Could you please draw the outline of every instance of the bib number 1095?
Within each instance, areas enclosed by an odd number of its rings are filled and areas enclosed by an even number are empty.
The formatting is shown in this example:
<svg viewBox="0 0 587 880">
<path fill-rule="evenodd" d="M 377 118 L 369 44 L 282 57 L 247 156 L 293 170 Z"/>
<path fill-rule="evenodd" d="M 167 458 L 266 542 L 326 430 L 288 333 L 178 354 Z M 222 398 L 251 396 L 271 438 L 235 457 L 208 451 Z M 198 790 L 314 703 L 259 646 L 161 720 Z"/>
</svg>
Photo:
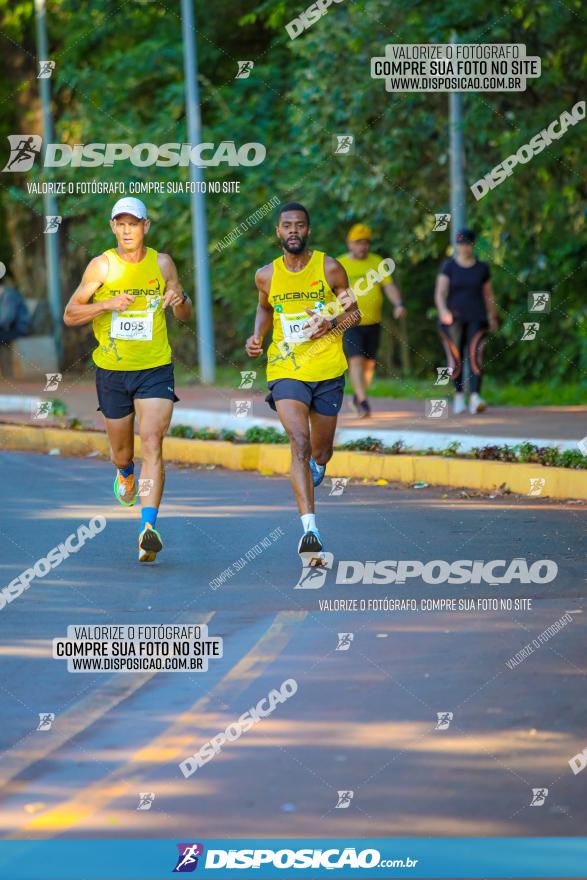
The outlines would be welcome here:
<svg viewBox="0 0 587 880">
<path fill-rule="evenodd" d="M 147 341 L 152 339 L 153 333 L 153 313 L 140 313 L 122 312 L 120 313 L 113 313 L 111 325 L 111 336 L 118 339 L 140 341 Z"/>
</svg>

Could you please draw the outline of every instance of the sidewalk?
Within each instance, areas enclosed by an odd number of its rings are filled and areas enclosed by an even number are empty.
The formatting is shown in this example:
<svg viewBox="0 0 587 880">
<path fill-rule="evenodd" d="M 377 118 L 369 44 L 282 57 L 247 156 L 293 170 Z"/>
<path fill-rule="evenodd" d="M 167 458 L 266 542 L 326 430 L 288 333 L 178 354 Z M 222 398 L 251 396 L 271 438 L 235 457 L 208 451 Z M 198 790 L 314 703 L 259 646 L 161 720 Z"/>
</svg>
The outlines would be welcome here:
<svg viewBox="0 0 587 880">
<path fill-rule="evenodd" d="M 561 448 L 576 449 L 576 445 L 587 433 L 587 406 L 533 407 L 491 407 L 485 413 L 475 416 L 465 415 L 434 419 L 425 417 L 425 401 L 372 398 L 372 418 L 358 419 L 352 410 L 350 397 L 346 396 L 339 422 L 337 443 L 368 436 L 380 438 L 387 446 L 401 438 L 409 448 L 418 449 L 429 447 L 440 449 L 455 441 L 460 442 L 462 451 L 474 446 L 528 441 L 541 445 L 556 445 Z M 245 430 L 252 425 L 280 427 L 276 416 L 264 401 L 265 388 L 242 390 L 223 387 L 184 386 L 175 389 L 181 401 L 175 407 L 173 424 L 185 424 L 197 428 Z M 57 390 L 45 392 L 43 384 L 0 379 L 0 421 L 28 423 L 46 426 L 52 423 L 52 419 L 33 419 L 37 401 L 56 398 L 64 402 L 68 407 L 67 417 L 76 416 L 89 427 L 104 428 L 101 416 L 97 411 L 95 385 L 74 375 L 65 375 Z M 246 417 L 235 417 L 234 401 L 251 401 L 251 406 Z M 438 397 L 450 396 L 445 389 L 439 389 Z"/>
</svg>

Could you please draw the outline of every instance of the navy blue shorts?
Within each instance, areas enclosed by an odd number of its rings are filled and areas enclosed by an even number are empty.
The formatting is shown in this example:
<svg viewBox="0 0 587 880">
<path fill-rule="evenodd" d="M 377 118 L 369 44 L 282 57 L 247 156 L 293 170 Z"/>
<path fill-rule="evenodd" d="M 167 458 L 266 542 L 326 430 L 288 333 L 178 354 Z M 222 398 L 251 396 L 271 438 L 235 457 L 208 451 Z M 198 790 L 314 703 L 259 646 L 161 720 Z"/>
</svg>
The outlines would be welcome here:
<svg viewBox="0 0 587 880">
<path fill-rule="evenodd" d="M 157 367 L 134 371 L 108 370 L 96 367 L 96 385 L 99 405 L 98 409 L 106 418 L 113 419 L 123 418 L 134 412 L 134 399 L 160 398 L 176 402 L 180 399 L 175 395 L 174 386 L 174 374 L 173 363 Z"/>
<path fill-rule="evenodd" d="M 345 380 L 343 375 L 336 378 L 313 382 L 306 382 L 291 378 L 286 378 L 270 381 L 268 385 L 270 392 L 265 399 L 272 409 L 276 410 L 275 402 L 283 399 L 297 400 L 307 405 L 309 409 L 323 415 L 336 416 L 340 410 L 343 402 Z"/>
<path fill-rule="evenodd" d="M 377 353 L 379 345 L 381 326 L 380 324 L 373 324 L 369 325 L 361 325 L 350 328 L 344 332 L 343 345 L 345 355 L 348 359 L 354 356 L 360 356 L 370 360 L 376 360 Z"/>
</svg>

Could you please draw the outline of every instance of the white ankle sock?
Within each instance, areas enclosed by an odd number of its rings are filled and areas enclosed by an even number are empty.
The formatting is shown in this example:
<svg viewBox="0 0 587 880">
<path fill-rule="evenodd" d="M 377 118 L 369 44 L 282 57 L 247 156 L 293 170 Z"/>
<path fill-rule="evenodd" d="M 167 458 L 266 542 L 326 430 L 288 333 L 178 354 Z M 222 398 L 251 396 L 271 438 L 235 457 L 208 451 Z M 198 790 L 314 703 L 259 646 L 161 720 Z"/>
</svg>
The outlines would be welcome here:
<svg viewBox="0 0 587 880">
<path fill-rule="evenodd" d="M 309 531 L 316 531 L 316 523 L 315 514 L 309 514 L 309 513 L 301 516 L 302 525 L 305 533 Z"/>
</svg>

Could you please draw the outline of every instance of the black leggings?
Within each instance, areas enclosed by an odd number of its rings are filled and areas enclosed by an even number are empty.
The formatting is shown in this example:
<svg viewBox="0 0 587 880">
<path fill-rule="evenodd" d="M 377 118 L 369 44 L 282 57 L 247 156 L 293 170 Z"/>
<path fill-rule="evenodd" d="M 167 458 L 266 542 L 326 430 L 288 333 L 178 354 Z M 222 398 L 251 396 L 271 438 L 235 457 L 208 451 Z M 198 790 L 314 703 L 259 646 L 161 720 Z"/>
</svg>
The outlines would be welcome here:
<svg viewBox="0 0 587 880">
<path fill-rule="evenodd" d="M 439 324 L 440 335 L 446 353 L 448 367 L 453 369 L 451 376 L 457 392 L 463 392 L 463 363 L 468 358 L 470 369 L 470 393 L 480 393 L 482 378 L 482 364 L 483 354 L 488 328 L 487 322 L 478 320 L 465 322 L 455 320 L 451 325 Z"/>
</svg>

